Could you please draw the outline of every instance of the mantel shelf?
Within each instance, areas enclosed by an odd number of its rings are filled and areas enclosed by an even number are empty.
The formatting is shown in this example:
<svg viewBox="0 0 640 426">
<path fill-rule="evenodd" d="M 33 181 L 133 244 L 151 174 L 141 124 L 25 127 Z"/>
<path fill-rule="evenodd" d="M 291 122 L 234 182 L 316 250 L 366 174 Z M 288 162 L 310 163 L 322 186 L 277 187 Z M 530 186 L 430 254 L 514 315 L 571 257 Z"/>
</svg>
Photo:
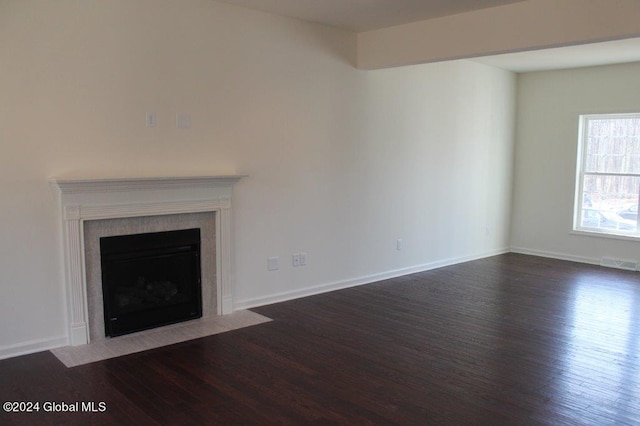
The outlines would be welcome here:
<svg viewBox="0 0 640 426">
<path fill-rule="evenodd" d="M 49 183 L 57 185 L 62 193 L 95 192 L 121 191 L 134 190 L 148 190 L 196 187 L 212 187 L 232 185 L 247 175 L 211 175 L 209 176 L 179 176 L 145 177 L 107 178 L 53 178 L 49 179 Z"/>
</svg>

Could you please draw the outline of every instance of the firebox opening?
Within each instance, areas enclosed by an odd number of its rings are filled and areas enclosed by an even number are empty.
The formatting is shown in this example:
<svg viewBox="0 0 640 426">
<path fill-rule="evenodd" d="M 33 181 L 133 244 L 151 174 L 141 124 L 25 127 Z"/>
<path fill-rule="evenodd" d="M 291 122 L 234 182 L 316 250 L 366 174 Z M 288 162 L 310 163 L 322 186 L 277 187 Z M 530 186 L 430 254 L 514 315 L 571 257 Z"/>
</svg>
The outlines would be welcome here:
<svg viewBox="0 0 640 426">
<path fill-rule="evenodd" d="M 100 249 L 105 326 L 105 335 L 113 337 L 138 331 L 202 317 L 201 265 L 200 256 L 200 229 L 195 229 L 106 237 L 100 238 Z"/>
</svg>

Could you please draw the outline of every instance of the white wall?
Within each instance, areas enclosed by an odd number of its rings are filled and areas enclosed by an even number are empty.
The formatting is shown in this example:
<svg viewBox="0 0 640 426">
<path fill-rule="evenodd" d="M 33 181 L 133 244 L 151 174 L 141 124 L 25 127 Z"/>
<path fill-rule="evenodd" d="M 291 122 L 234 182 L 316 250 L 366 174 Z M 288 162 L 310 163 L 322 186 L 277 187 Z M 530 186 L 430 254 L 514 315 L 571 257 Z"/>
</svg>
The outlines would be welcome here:
<svg viewBox="0 0 640 426">
<path fill-rule="evenodd" d="M 512 247 L 517 251 L 597 263 L 605 256 L 625 259 L 640 260 L 640 248 L 637 242 L 615 239 L 571 234 L 576 173 L 578 134 L 578 115 L 584 114 L 640 111 L 640 63 L 630 64 L 521 74 L 518 78 L 518 90 L 515 177 L 512 232 Z"/>
<path fill-rule="evenodd" d="M 240 173 L 250 175 L 236 186 L 234 201 L 236 276 L 236 306 L 243 307 L 284 299 L 504 250 L 508 246 L 515 75 L 478 64 L 458 62 L 373 72 L 358 71 L 354 68 L 356 41 L 354 34 L 206 0 L 141 0 L 116 2 L 101 0 L 10 0 L 0 2 L 0 189 L 4 195 L 0 207 L 0 358 L 65 343 L 66 313 L 56 198 L 46 179 L 52 176 L 153 176 Z M 178 112 L 191 114 L 192 128 L 176 130 L 173 118 Z M 308 267 L 291 268 L 291 253 L 308 252 Z M 281 271 L 266 272 L 267 256 L 281 257 Z M 145 111 L 157 113 L 157 127 L 145 128 Z M 396 238 L 404 238 L 405 250 L 395 251 Z"/>
<path fill-rule="evenodd" d="M 338 113 L 327 129 L 349 127 L 344 140 L 330 140 L 298 148 L 310 150 L 309 158 L 298 154 L 295 163 L 282 170 L 265 171 L 264 177 L 250 169 L 248 173 L 258 180 L 280 176 L 275 188 L 259 188 L 265 182 L 255 182 L 254 190 L 239 191 L 238 234 L 238 299 L 247 306 L 278 300 L 288 292 L 325 290 L 420 269 L 504 250 L 508 247 L 510 215 L 515 93 L 515 76 L 507 72 L 469 62 L 463 61 L 357 73 L 355 110 Z M 286 265 L 290 262 L 290 253 L 308 250 L 310 265 L 305 268 L 286 268 L 278 273 L 264 274 L 265 257 L 278 254 Z M 404 249 L 396 252 L 397 238 L 403 238 Z M 273 168 L 263 158 L 256 167 Z M 267 211 L 268 221 L 254 221 Z M 291 203 L 278 209 L 272 202 Z M 265 235 L 263 241 L 251 237 Z M 269 200 L 275 189 L 277 198 Z M 313 164 L 321 157 L 321 164 Z"/>
</svg>

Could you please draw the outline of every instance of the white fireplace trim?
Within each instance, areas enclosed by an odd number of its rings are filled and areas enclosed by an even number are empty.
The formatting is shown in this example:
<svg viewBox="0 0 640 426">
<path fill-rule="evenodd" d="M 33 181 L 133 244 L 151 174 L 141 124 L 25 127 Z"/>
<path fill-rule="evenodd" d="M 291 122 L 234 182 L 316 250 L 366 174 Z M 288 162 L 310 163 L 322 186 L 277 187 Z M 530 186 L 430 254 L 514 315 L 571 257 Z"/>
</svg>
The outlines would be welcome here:
<svg viewBox="0 0 640 426">
<path fill-rule="evenodd" d="M 233 312 L 233 269 L 231 227 L 231 207 L 232 185 L 245 176 L 239 175 L 225 175 L 221 176 L 96 179 L 75 179 L 55 178 L 50 181 L 59 189 L 62 220 L 63 247 L 65 263 L 64 267 L 67 291 L 68 323 L 68 339 L 70 344 L 75 346 L 89 343 L 89 333 L 86 272 L 84 249 L 84 221 L 91 220 L 164 215 L 186 213 L 214 212 L 216 231 L 216 261 L 217 311 L 223 315 Z"/>
</svg>

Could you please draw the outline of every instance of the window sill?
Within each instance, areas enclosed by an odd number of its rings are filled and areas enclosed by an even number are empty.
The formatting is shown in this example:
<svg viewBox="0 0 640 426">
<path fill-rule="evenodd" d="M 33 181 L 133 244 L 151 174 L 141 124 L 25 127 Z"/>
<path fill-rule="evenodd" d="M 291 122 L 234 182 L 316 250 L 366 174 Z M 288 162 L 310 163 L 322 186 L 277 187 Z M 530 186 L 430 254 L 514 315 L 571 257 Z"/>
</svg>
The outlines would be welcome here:
<svg viewBox="0 0 640 426">
<path fill-rule="evenodd" d="M 636 242 L 640 242 L 640 234 L 633 235 L 625 234 L 616 234 L 608 232 L 607 233 L 603 232 L 587 230 L 572 230 L 569 234 L 583 236 L 598 237 L 612 239 L 630 241 Z"/>
</svg>

